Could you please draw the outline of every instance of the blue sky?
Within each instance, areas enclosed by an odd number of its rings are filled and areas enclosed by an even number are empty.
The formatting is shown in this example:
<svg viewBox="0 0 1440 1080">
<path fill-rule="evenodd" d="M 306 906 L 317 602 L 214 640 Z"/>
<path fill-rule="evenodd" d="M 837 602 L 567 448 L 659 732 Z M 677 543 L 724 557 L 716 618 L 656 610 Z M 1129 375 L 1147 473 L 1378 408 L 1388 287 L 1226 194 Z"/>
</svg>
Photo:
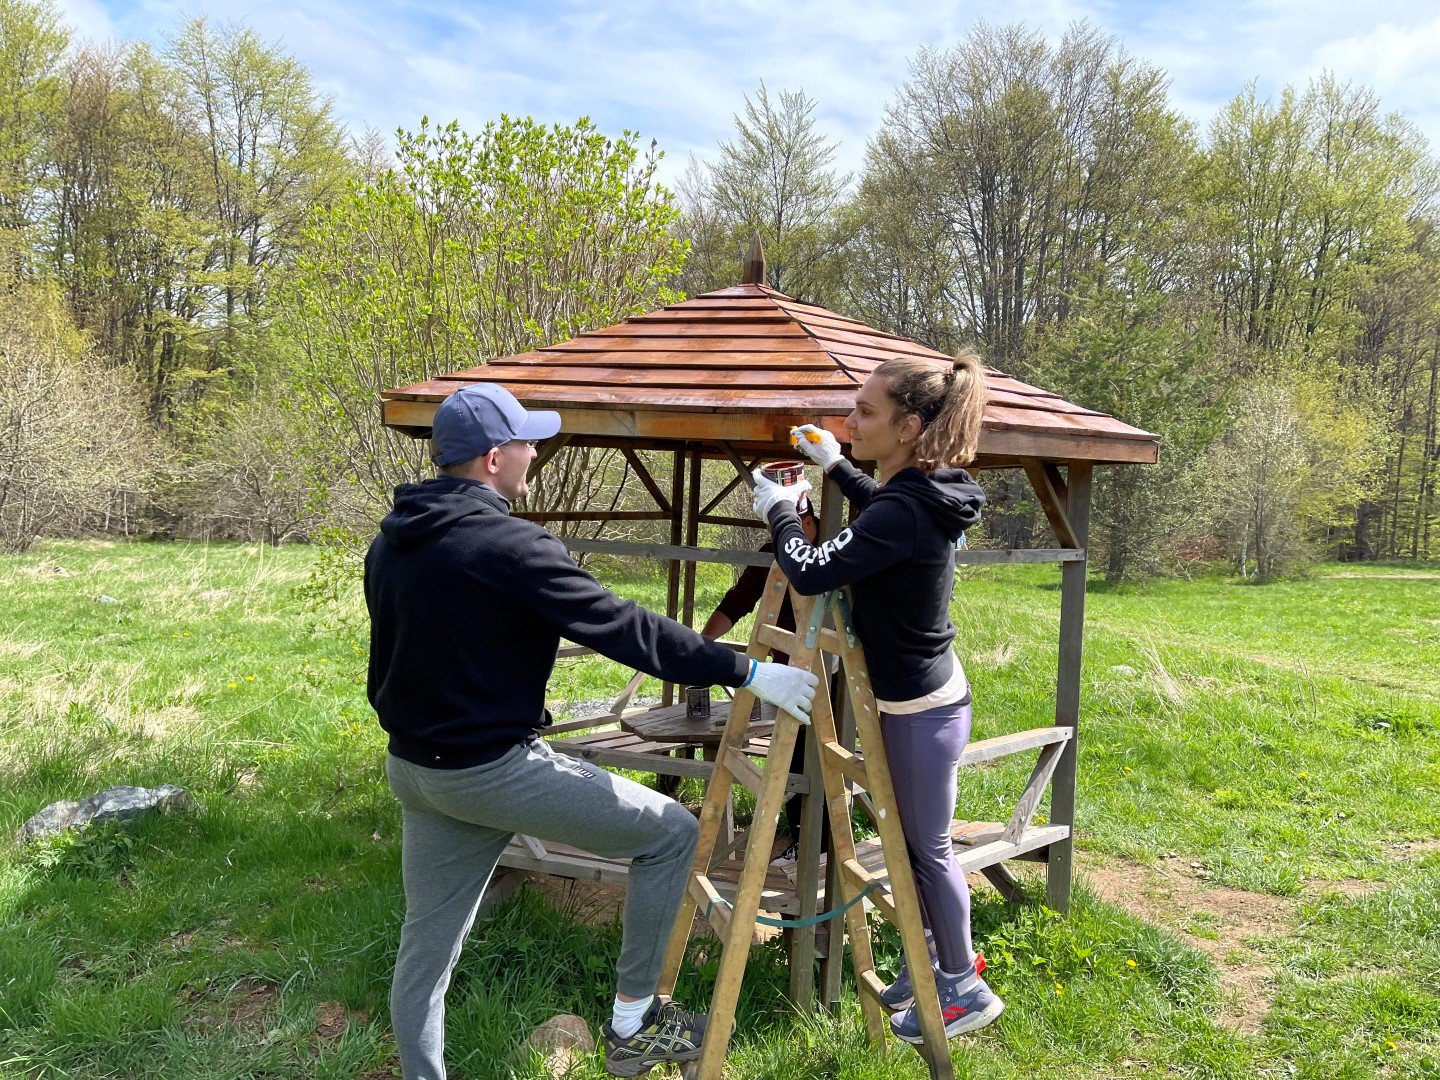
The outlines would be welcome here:
<svg viewBox="0 0 1440 1080">
<path fill-rule="evenodd" d="M 589 114 L 606 132 L 629 128 L 658 141 L 667 156 L 662 174 L 673 184 L 691 153 L 705 161 L 733 129 L 733 115 L 762 79 L 773 90 L 802 88 L 817 101 L 820 126 L 839 144 L 839 164 L 854 170 L 918 48 L 956 43 L 976 21 L 1027 23 L 1053 39 L 1082 18 L 1118 37 L 1128 51 L 1168 71 L 1173 105 L 1202 125 L 1252 79 L 1266 96 L 1327 70 L 1377 90 L 1385 107 L 1403 113 L 1440 149 L 1440 5 L 1409 0 L 1249 0 L 1243 3 L 1135 2 L 1128 0 L 1021 0 L 950 3 L 943 0 L 733 0 L 687 3 L 463 3 L 435 0 L 398 4 L 364 0 L 59 0 L 61 10 L 79 37 L 95 41 L 136 38 L 159 41 L 186 16 L 204 15 L 218 22 L 242 21 L 304 62 L 345 123 L 354 130 L 414 127 L 422 115 L 476 129 L 502 112 L 564 122 Z"/>
</svg>

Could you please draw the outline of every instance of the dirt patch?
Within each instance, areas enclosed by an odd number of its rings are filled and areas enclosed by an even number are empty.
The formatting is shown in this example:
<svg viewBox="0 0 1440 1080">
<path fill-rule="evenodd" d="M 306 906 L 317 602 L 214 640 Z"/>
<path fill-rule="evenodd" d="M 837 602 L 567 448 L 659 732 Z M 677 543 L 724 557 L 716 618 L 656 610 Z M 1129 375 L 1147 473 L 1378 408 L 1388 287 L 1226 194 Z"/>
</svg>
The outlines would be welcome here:
<svg viewBox="0 0 1440 1080">
<path fill-rule="evenodd" d="M 1296 900 L 1205 883 L 1179 865 L 1157 867 L 1117 860 L 1102 864 L 1090 862 L 1083 875 L 1100 898 L 1146 921 L 1171 931 L 1210 957 L 1216 967 L 1224 999 L 1218 1021 L 1242 1034 L 1255 1034 L 1271 1003 L 1272 967 L 1249 944 L 1254 938 L 1290 933 L 1297 908 Z"/>
<path fill-rule="evenodd" d="M 526 885 L 543 897 L 556 909 L 570 914 L 574 921 L 587 926 L 602 927 L 612 925 L 623 907 L 626 890 L 624 885 L 591 880 L 570 879 L 538 873 L 526 875 Z"/>
<path fill-rule="evenodd" d="M 1381 844 L 1383 856 L 1390 861 L 1403 862 L 1419 859 L 1432 852 L 1440 850 L 1440 839 L 1388 842 Z"/>
<path fill-rule="evenodd" d="M 266 1019 L 278 993 L 278 984 L 258 977 L 251 977 L 226 985 L 210 983 L 186 996 L 196 1007 L 186 1026 L 208 1033 L 224 1027 L 251 1036 L 265 1034 Z"/>
<path fill-rule="evenodd" d="M 361 1026 L 369 1022 L 369 1014 L 363 1010 L 348 1010 L 343 1003 L 335 1001 L 324 1001 L 317 1006 L 316 1037 L 323 1041 L 336 1039 L 341 1036 L 350 1024 Z"/>
</svg>

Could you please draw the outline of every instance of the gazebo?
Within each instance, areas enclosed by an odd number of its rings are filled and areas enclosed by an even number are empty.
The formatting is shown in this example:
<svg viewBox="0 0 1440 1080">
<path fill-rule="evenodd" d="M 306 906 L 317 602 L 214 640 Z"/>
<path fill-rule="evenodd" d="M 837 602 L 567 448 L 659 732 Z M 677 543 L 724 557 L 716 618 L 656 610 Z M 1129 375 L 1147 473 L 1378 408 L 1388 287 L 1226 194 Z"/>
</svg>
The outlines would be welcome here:
<svg viewBox="0 0 1440 1080">
<path fill-rule="evenodd" d="M 761 524 L 716 512 L 759 460 L 792 456 L 790 427 L 816 422 L 847 443 L 843 423 L 861 383 L 880 362 L 898 356 L 949 361 L 942 353 L 768 288 L 757 241 L 739 285 L 695 297 L 597 331 L 382 394 L 383 423 L 413 437 L 427 437 L 437 403 L 467 383 L 500 383 L 528 407 L 558 410 L 562 434 L 542 447 L 535 472 L 567 445 L 618 448 L 654 503 L 654 509 L 613 514 L 529 508 L 524 515 L 540 521 L 626 519 L 668 522 L 669 543 L 570 539 L 570 550 L 665 560 L 669 568 L 666 614 L 692 625 L 695 613 L 695 568 L 698 563 L 769 564 L 769 554 L 699 547 L 700 525 Z M 1008 823 L 961 823 L 956 830 L 957 855 L 966 871 L 979 871 L 1013 900 L 1016 882 L 1004 863 L 1018 857 L 1046 866 L 1048 906 L 1065 912 L 1071 888 L 1088 522 L 1094 466 L 1155 463 L 1160 438 L 986 367 L 989 397 L 975 470 L 1022 469 L 1046 515 L 1057 546 L 1043 549 L 958 551 L 958 563 L 1059 563 L 1061 576 L 1055 725 L 971 744 L 963 763 L 975 764 L 1038 748 L 1032 775 Z M 555 747 L 604 764 L 676 777 L 708 775 L 702 733 L 687 741 L 683 713 L 668 686 L 660 708 L 628 710 L 624 699 L 609 713 L 557 725 Z M 807 917 L 838 892 L 832 867 L 828 891 L 819 879 L 820 800 L 807 799 L 797 883 L 768 882 L 764 908 Z M 529 838 L 516 838 L 502 865 L 616 882 L 624 880 L 625 866 Z M 791 996 L 803 1004 L 813 999 L 814 930 L 791 934 Z M 843 499 L 828 480 L 820 496 L 821 536 L 833 536 L 842 527 Z M 637 451 L 671 454 L 674 462 L 668 491 L 654 478 Z M 703 460 L 729 460 L 735 474 L 716 490 L 704 491 Z M 831 954 L 821 975 L 826 1002 L 839 998 L 840 965 Z M 1032 819 L 1048 784 L 1052 791 L 1048 822 L 1038 827 Z M 813 768 L 792 777 L 792 790 L 808 794 Z M 763 756 L 769 743 L 758 728 L 747 752 Z"/>
</svg>

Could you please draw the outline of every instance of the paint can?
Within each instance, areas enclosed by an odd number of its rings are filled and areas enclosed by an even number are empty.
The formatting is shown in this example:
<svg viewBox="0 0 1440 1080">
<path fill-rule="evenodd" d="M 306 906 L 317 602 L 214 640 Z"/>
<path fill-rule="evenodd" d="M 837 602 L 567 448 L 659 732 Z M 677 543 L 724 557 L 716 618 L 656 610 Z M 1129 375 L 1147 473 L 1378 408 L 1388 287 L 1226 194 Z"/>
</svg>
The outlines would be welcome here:
<svg viewBox="0 0 1440 1080">
<path fill-rule="evenodd" d="M 686 714 L 687 720 L 698 720 L 709 719 L 711 715 L 710 688 L 706 686 L 687 686 L 685 690 Z"/>
<path fill-rule="evenodd" d="M 782 486 L 792 486 L 803 480 L 805 471 L 804 462 L 796 460 L 787 460 L 768 463 L 761 466 L 762 474 L 772 481 Z"/>
</svg>

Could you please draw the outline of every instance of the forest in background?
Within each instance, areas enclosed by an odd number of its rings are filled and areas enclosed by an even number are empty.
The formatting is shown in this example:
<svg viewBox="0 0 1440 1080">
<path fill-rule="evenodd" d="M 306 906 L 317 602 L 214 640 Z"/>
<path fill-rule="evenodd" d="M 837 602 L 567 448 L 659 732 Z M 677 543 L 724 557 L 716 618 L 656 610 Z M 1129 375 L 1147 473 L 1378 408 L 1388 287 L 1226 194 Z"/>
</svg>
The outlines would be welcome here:
<svg viewBox="0 0 1440 1080">
<path fill-rule="evenodd" d="M 379 391 L 554 341 L 735 281 L 752 234 L 762 237 L 773 287 L 948 352 L 973 345 L 993 366 L 1164 437 L 1160 466 L 1099 470 L 1092 530 L 1093 564 L 1112 581 L 1227 562 L 1246 577 L 1273 578 L 1320 558 L 1434 559 L 1440 536 L 1437 382 L 1440 378 L 1440 170 L 1424 137 L 1366 88 L 1323 78 L 1266 100 L 1245 87 L 1200 129 L 1169 102 L 1167 73 L 1085 23 L 1052 42 L 1025 25 L 977 26 L 954 47 L 917 52 L 856 175 L 844 175 L 804 90 L 759 85 L 738 107 L 733 135 L 669 190 L 656 179 L 660 148 L 636 134 L 501 116 L 477 133 L 423 119 L 391 138 L 344 129 L 302 65 L 246 27 L 180 23 L 159 47 L 133 41 L 103 47 L 73 39 L 52 0 L 0 0 L 0 546 L 20 552 L 39 537 L 98 533 L 320 541 L 344 557 L 371 533 L 396 483 L 426 475 L 425 448 L 378 425 Z M 581 505 L 626 476 L 624 460 L 576 450 L 545 474 L 546 501 Z M 1046 524 L 1019 485 L 994 476 L 986 541 L 1037 543 Z"/>
</svg>

